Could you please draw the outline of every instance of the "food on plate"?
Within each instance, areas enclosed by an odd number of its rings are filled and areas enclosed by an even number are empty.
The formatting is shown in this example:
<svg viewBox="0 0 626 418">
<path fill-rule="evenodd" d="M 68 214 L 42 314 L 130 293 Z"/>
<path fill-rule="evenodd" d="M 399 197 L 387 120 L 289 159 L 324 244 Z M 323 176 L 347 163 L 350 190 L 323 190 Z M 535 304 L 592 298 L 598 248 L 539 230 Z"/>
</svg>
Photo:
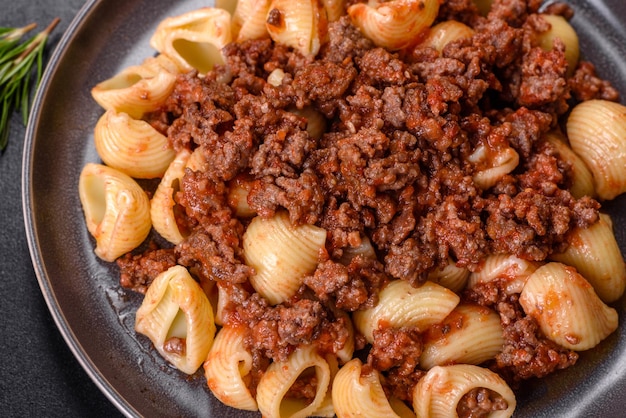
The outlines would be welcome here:
<svg viewBox="0 0 626 418">
<path fill-rule="evenodd" d="M 389 2 L 242 0 L 224 9 L 207 7 L 161 21 L 150 41 L 158 54 L 97 84 L 91 94 L 106 111 L 96 129 L 97 148 L 108 167 L 89 163 L 85 169 L 93 186 L 102 185 L 119 170 L 136 185 L 131 177 L 156 179 L 133 188 L 148 210 L 114 217 L 117 232 L 153 226 L 149 240 L 137 233 L 131 246 L 104 254 L 94 226 L 105 213 L 118 213 L 117 202 L 80 191 L 89 230 L 96 239 L 96 255 L 119 266 L 121 286 L 146 295 L 136 315 L 136 332 L 146 335 L 163 358 L 186 374 L 205 377 L 208 388 L 223 404 L 271 417 L 344 416 L 359 412 L 366 416 L 511 416 L 517 404 L 513 390 L 527 379 L 542 377 L 575 364 L 580 351 L 592 349 L 617 328 L 617 313 L 609 304 L 621 298 L 626 286 L 624 260 L 602 203 L 624 192 L 624 108 L 615 89 L 585 59 L 570 19 L 575 11 L 565 3 L 512 0 L 481 1 L 393 0 Z M 150 138 L 146 149 L 160 148 L 159 159 L 146 152 L 131 152 L 139 137 Z M 107 150 L 117 143 L 121 156 Z M 123 239 L 113 232 L 108 239 Z"/>
</svg>

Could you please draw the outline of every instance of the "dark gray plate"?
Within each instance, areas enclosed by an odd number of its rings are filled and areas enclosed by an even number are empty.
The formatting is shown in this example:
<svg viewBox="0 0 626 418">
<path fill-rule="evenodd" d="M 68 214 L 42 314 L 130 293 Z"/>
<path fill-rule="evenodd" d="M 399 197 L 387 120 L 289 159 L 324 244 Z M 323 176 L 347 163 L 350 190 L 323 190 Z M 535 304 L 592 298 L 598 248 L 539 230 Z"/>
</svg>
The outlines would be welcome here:
<svg viewBox="0 0 626 418">
<path fill-rule="evenodd" d="M 90 0 L 77 16 L 55 51 L 36 97 L 24 148 L 23 195 L 26 229 L 33 262 L 43 294 L 55 320 L 69 346 L 87 372 L 113 403 L 128 416 L 196 416 L 221 417 L 246 415 L 241 412 L 222 406 L 206 389 L 203 375 L 188 378 L 170 367 L 151 351 L 149 341 L 133 332 L 134 313 L 140 303 L 140 297 L 119 289 L 117 268 L 97 259 L 93 253 L 94 244 L 86 229 L 77 192 L 78 175 L 86 162 L 99 161 L 93 145 L 93 128 L 102 111 L 90 96 L 91 86 L 152 54 L 148 41 L 158 22 L 164 17 L 178 14 L 209 4 L 201 1 L 141 0 Z M 516 415 L 521 417 L 594 416 L 624 416 L 626 409 L 626 345 L 625 300 L 615 303 L 622 321 L 619 330 L 596 348 L 584 353 L 576 366 L 537 382 L 529 382 L 517 395 L 519 403 Z M 596 63 L 601 75 L 611 80 L 626 97 L 626 13 L 621 0 L 590 1 L 572 0 L 576 13 L 573 23 L 579 33 L 584 57 Z M 613 217 L 622 252 L 626 254 L 626 195 L 604 206 Z"/>
</svg>

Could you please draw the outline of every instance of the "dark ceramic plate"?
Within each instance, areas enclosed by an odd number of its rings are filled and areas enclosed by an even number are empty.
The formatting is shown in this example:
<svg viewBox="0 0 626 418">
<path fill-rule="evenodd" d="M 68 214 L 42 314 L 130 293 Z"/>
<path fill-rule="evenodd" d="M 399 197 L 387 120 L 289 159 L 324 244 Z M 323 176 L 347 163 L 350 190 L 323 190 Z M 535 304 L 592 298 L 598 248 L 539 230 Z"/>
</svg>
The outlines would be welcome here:
<svg viewBox="0 0 626 418">
<path fill-rule="evenodd" d="M 43 294 L 55 320 L 69 346 L 86 371 L 113 403 L 127 416 L 207 416 L 212 417 L 243 416 L 242 412 L 223 406 L 207 391 L 203 375 L 187 379 L 152 352 L 147 339 L 136 336 L 133 330 L 134 315 L 141 298 L 118 288 L 118 271 L 113 265 L 101 262 L 93 253 L 94 244 L 86 229 L 77 192 L 78 175 L 86 162 L 99 161 L 93 145 L 93 128 L 102 111 L 90 97 L 92 85 L 153 54 L 147 42 L 161 18 L 208 5 L 201 1 L 141 0 L 90 0 L 76 17 L 54 54 L 35 100 L 34 113 L 28 128 L 24 152 L 23 193 L 26 227 L 33 262 Z M 537 382 L 529 382 L 518 395 L 517 417 L 594 416 L 623 416 L 626 409 L 626 302 L 622 300 L 615 305 L 620 314 L 621 326 L 615 333 L 595 349 L 582 353 L 578 365 Z M 621 0 L 590 1 L 572 0 L 576 13 L 573 23 L 579 34 L 584 58 L 594 61 L 601 75 L 611 80 L 626 98 L 626 14 Z M 604 206 L 613 218 L 622 253 L 626 253 L 626 195 Z"/>
</svg>

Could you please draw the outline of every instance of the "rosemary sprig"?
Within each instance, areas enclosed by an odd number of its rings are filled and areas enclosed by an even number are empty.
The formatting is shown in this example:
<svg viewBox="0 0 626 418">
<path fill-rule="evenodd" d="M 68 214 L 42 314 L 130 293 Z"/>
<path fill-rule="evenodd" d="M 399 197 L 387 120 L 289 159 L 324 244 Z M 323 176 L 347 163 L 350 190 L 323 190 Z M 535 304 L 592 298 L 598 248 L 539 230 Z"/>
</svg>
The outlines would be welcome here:
<svg viewBox="0 0 626 418">
<path fill-rule="evenodd" d="M 26 124 L 29 116 L 30 89 L 33 69 L 36 65 L 35 87 L 39 84 L 43 70 L 43 54 L 46 43 L 50 34 L 59 22 L 59 18 L 55 18 L 46 29 L 24 42 L 20 42 L 21 38 L 27 33 L 36 27 L 35 23 L 19 28 L 10 28 L 0 27 L 0 152 L 6 148 L 8 142 L 9 126 L 9 117 L 13 109 L 21 111 L 24 125 Z"/>
</svg>

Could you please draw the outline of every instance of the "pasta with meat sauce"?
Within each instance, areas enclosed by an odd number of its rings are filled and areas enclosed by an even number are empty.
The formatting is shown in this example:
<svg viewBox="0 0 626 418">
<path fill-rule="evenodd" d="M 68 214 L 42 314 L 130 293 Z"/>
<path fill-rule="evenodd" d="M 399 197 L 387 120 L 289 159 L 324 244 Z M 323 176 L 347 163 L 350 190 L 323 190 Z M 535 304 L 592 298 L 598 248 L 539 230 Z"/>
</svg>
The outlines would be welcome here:
<svg viewBox="0 0 626 418">
<path fill-rule="evenodd" d="M 608 305 L 621 297 L 626 285 L 626 269 L 607 214 L 602 213 L 601 202 L 625 191 L 623 154 L 605 152 L 625 145 L 618 139 L 626 124 L 626 107 L 620 104 L 617 91 L 585 60 L 569 20 L 575 11 L 565 4 L 523 0 L 470 1 L 393 0 L 384 2 L 349 0 L 232 2 L 223 8 L 206 8 L 162 21 L 150 42 L 158 56 L 96 85 L 92 93 L 109 117 L 124 121 L 98 134 L 103 161 L 121 161 L 115 168 L 145 209 L 132 212 L 113 196 L 111 167 L 86 165 L 80 191 L 91 232 L 98 241 L 96 255 L 119 266 L 121 286 L 146 295 L 137 315 L 136 331 L 147 336 L 160 354 L 182 372 L 207 380 L 207 390 L 228 406 L 262 413 L 265 417 L 345 416 L 512 416 L 516 403 L 513 390 L 527 379 L 541 377 L 576 364 L 578 351 L 591 349 L 617 328 L 617 311 Z M 144 146 L 160 158 L 132 151 L 139 128 L 151 132 Z M 107 255 L 100 250 L 102 238 L 133 243 Z M 134 186 L 131 176 L 156 178 Z"/>
</svg>

